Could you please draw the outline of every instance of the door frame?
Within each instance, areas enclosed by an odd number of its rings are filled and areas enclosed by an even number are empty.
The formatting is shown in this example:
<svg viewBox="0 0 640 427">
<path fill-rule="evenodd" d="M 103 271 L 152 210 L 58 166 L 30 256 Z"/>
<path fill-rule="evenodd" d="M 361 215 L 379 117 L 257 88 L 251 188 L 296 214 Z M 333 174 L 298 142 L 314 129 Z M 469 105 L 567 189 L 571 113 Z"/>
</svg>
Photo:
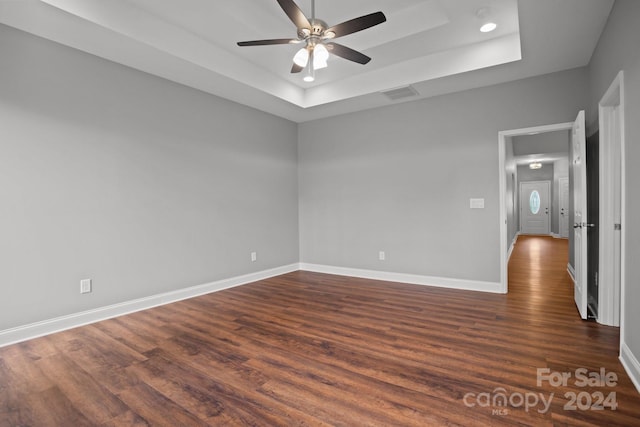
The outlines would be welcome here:
<svg viewBox="0 0 640 427">
<path fill-rule="evenodd" d="M 569 176 L 565 177 L 560 177 L 558 180 L 558 210 L 557 214 L 558 218 L 558 236 L 561 238 L 569 238 L 570 227 L 568 215 L 569 215 L 569 199 L 570 195 L 569 188 Z M 563 199 L 562 194 L 562 188 L 565 181 L 567 184 L 567 197 L 566 204 L 567 208 L 565 213 L 567 225 L 567 231 L 566 235 L 563 235 L 562 230 L 562 221 L 563 223 L 562 214 L 562 203 Z"/>
<path fill-rule="evenodd" d="M 509 137 L 539 133 L 571 130 L 573 126 L 573 122 L 561 123 L 509 130 L 499 131 L 498 136 L 498 147 L 499 163 L 498 167 L 499 177 L 499 196 L 500 210 L 499 214 L 500 246 L 500 288 L 502 293 L 508 293 L 508 251 L 506 245 L 507 233 L 507 214 L 506 191 L 506 139 Z"/>
<path fill-rule="evenodd" d="M 518 196 L 518 209 L 520 210 L 519 215 L 519 232 L 521 235 L 532 234 L 523 232 L 523 196 L 522 198 L 523 190 L 522 192 L 523 185 L 532 183 L 539 184 L 545 184 L 547 189 L 547 201 L 549 205 L 546 209 L 547 209 L 546 222 L 547 233 L 542 233 L 548 235 L 552 235 L 551 228 L 551 214 L 549 213 L 552 209 L 551 185 L 551 181 L 547 180 L 541 181 L 522 181 L 519 183 Z"/>
<path fill-rule="evenodd" d="M 599 286 L 599 307 L 597 321 L 602 324 L 613 326 L 623 326 L 624 308 L 621 302 L 624 301 L 626 245 L 625 232 L 626 217 L 625 150 L 624 72 L 620 71 L 611 84 L 598 104 L 600 134 L 599 138 L 600 158 L 599 172 L 600 178 L 600 216 L 599 239 L 600 243 L 599 278 L 600 283 L 615 283 L 614 278 L 615 273 L 614 244 L 615 233 L 613 225 L 616 221 L 614 210 L 614 204 L 620 204 L 620 222 L 622 230 L 620 232 L 620 289 L 616 286 Z M 615 199 L 614 183 L 615 171 L 615 156 L 620 156 L 620 200 Z M 619 126 L 620 152 L 616 153 L 614 149 L 610 131 L 615 125 Z M 618 107 L 618 123 L 613 122 L 611 111 L 613 107 Z"/>
</svg>

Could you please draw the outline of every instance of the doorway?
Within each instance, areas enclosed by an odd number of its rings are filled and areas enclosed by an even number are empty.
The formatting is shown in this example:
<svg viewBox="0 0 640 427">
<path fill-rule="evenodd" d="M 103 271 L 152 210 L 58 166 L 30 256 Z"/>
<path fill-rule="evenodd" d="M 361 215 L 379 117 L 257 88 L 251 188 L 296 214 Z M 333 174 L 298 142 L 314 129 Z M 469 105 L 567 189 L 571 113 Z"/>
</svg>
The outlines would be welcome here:
<svg viewBox="0 0 640 427">
<path fill-rule="evenodd" d="M 524 177 L 524 172 L 530 173 L 531 164 L 527 164 L 507 167 L 507 157 L 514 156 L 512 140 L 519 137 L 527 137 L 542 134 L 548 134 L 561 132 L 566 134 L 566 143 L 568 144 L 569 133 L 573 127 L 573 122 L 555 124 L 510 130 L 499 132 L 499 160 L 500 210 L 500 251 L 501 273 L 501 285 L 502 292 L 507 293 L 508 289 L 508 256 L 511 252 L 519 227 L 513 227 L 513 223 L 520 224 L 520 208 L 507 212 L 515 206 L 519 208 L 519 204 L 511 202 L 522 198 L 513 196 L 513 182 L 521 181 Z M 538 155 L 531 155 L 531 160 L 540 160 L 543 164 L 540 170 L 544 170 L 544 164 L 558 160 L 548 156 L 542 158 Z M 559 219 L 555 213 L 561 209 L 557 207 L 550 210 L 548 217 L 556 217 L 554 228 L 559 226 Z M 567 205 L 566 213 L 568 224 L 570 223 L 570 209 Z M 553 198 L 555 205 L 559 191 L 555 192 Z M 520 172 L 516 178 L 513 177 L 513 171 Z M 564 154 L 567 164 L 568 170 L 568 155 Z M 527 161 L 527 156 L 522 157 Z M 514 187 L 519 189 L 519 185 Z"/>
<path fill-rule="evenodd" d="M 528 181 L 520 183 L 520 230 L 521 234 L 529 234 L 546 235 L 550 234 L 550 181 Z"/>
<path fill-rule="evenodd" d="M 588 261 L 587 270 L 587 306 L 590 318 L 598 318 L 599 290 L 598 276 L 599 274 L 599 216 L 599 133 L 597 131 L 586 139 L 586 153 L 587 185 L 586 191 L 587 201 L 588 222 L 591 227 L 588 231 L 587 236 L 587 257 Z"/>
<path fill-rule="evenodd" d="M 624 327 L 624 314 L 621 302 L 624 298 L 625 278 L 625 235 L 622 231 L 625 223 L 625 165 L 623 161 L 625 149 L 624 128 L 624 76 L 621 70 L 599 103 L 599 226 L 597 244 L 599 256 L 597 280 L 598 286 L 598 322 L 610 326 L 620 326 L 622 331 Z M 500 235 L 501 290 L 508 293 L 508 277 L 507 264 L 512 242 L 508 232 L 508 227 L 507 202 L 512 195 L 507 189 L 507 182 L 513 182 L 512 174 L 506 169 L 507 143 L 508 139 L 518 135 L 525 135 L 563 130 L 571 130 L 574 124 L 569 122 L 550 125 L 504 131 L 499 132 Z M 565 211 L 566 228 L 572 235 L 573 209 L 570 205 Z M 569 206 L 573 200 L 569 193 Z M 575 272 L 570 270 L 570 274 L 575 278 Z M 562 213 L 562 204 L 560 204 L 560 213 Z M 559 223 L 563 220 L 560 214 Z"/>
</svg>

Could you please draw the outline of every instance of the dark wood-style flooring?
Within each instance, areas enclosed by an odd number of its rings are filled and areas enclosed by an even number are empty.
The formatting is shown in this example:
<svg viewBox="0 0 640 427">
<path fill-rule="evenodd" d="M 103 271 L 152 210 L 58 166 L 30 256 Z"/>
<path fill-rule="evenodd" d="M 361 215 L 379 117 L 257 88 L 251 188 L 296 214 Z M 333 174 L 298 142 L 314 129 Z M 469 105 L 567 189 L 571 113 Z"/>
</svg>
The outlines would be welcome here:
<svg viewBox="0 0 640 427">
<path fill-rule="evenodd" d="M 618 361 L 618 329 L 580 320 L 572 300 L 572 285 L 567 274 L 567 241 L 549 238 L 521 236 L 510 261 L 509 295 L 480 293 L 299 272 L 116 318 L 0 349 L 0 426 L 123 426 L 140 425 L 173 426 L 225 425 L 438 426 L 540 425 L 625 426 L 640 425 L 640 397 Z M 574 373 L 579 367 L 595 373 L 602 368 L 617 375 L 616 387 L 578 387 L 572 377 L 566 386 L 553 387 L 546 381 L 537 386 L 537 368 L 549 368 L 550 373 Z M 584 393 L 581 403 L 615 391 L 616 410 L 565 410 L 566 393 Z M 533 395 L 553 400 L 547 413 L 541 403 L 526 410 L 519 398 L 533 399 Z M 506 406 L 492 405 L 493 398 L 501 393 L 511 399 Z"/>
</svg>

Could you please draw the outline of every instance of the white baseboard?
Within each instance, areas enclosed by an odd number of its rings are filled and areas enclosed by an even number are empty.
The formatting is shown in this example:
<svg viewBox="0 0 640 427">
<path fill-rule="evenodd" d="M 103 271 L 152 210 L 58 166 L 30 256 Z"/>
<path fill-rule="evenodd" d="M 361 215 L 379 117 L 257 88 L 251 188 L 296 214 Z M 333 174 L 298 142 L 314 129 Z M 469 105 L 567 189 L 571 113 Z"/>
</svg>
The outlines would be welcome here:
<svg viewBox="0 0 640 427">
<path fill-rule="evenodd" d="M 498 282 L 489 282 L 439 277 L 435 277 L 401 273 L 386 272 L 382 271 L 359 269 L 304 263 L 300 263 L 300 269 L 302 270 L 330 274 L 386 281 L 398 282 L 429 286 L 440 287 L 454 289 L 477 291 L 496 293 L 503 293 L 502 285 Z"/>
<path fill-rule="evenodd" d="M 572 265 L 571 264 L 567 264 L 567 271 L 570 277 L 574 284 L 575 286 L 575 280 L 576 282 L 575 275 L 575 271 Z"/>
<path fill-rule="evenodd" d="M 517 232 L 512 241 L 510 246 L 508 250 L 507 257 L 507 262 L 509 261 L 516 244 L 519 236 L 520 236 L 521 232 Z"/>
<path fill-rule="evenodd" d="M 0 347 L 20 342 L 103 320 L 198 296 L 242 285 L 299 270 L 299 264 L 294 264 L 270 269 L 200 285 L 138 299 L 77 313 L 72 314 L 0 331 Z"/>
<path fill-rule="evenodd" d="M 638 360 L 626 344 L 622 341 L 620 349 L 620 360 L 627 373 L 640 394 L 640 363 Z"/>
</svg>

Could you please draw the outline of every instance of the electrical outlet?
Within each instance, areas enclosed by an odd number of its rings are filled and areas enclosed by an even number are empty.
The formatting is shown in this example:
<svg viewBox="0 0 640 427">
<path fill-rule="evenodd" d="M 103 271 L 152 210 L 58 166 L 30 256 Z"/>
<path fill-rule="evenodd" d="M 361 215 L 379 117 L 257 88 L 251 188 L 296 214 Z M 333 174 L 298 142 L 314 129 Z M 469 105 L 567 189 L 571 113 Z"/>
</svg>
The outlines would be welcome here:
<svg viewBox="0 0 640 427">
<path fill-rule="evenodd" d="M 92 290 L 92 283 L 91 279 L 84 279 L 80 281 L 80 292 L 81 294 L 90 293 Z"/>
<path fill-rule="evenodd" d="M 257 252 L 251 252 L 251 260 L 252 262 L 256 262 L 257 260 Z"/>
<path fill-rule="evenodd" d="M 379 251 L 379 259 L 380 261 L 384 261 L 386 259 L 386 255 L 384 251 Z"/>
</svg>

